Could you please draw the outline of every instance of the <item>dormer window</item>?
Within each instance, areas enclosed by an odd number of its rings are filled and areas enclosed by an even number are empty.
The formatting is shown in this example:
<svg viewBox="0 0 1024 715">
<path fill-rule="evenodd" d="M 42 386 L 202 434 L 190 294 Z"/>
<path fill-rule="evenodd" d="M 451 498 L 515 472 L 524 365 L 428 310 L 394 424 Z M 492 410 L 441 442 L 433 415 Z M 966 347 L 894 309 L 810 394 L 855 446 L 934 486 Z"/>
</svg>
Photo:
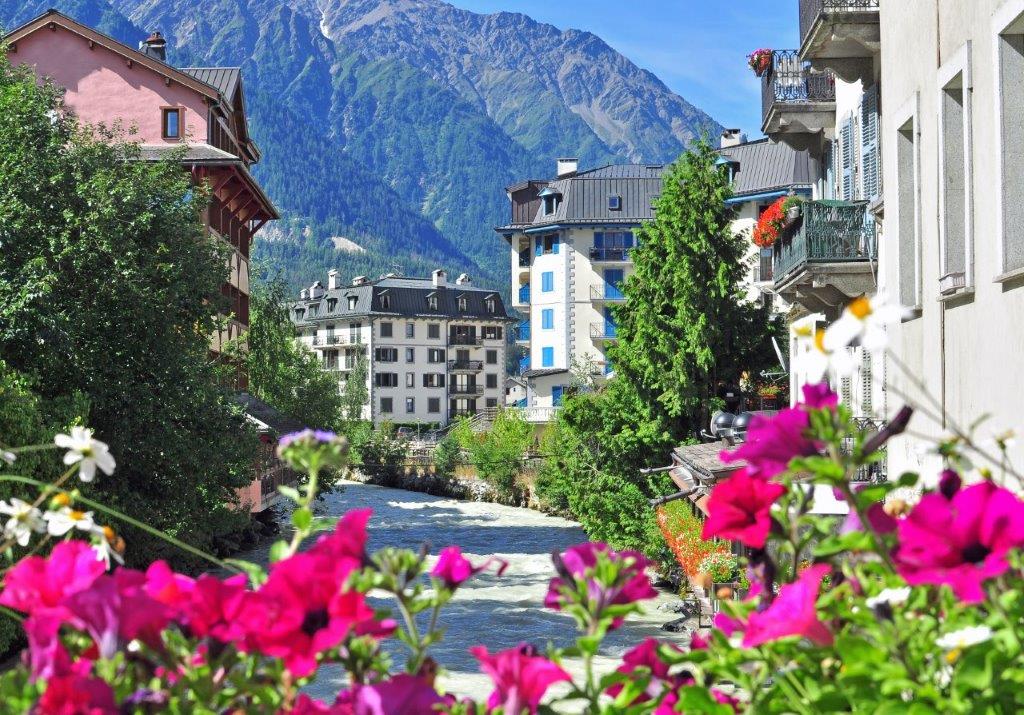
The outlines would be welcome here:
<svg viewBox="0 0 1024 715">
<path fill-rule="evenodd" d="M 385 294 L 380 296 L 380 306 L 382 310 L 390 310 L 391 304 L 390 299 L 390 295 Z"/>
<path fill-rule="evenodd" d="M 348 296 L 347 300 L 348 310 L 352 311 L 356 309 L 358 300 L 358 296 Z"/>
<path fill-rule="evenodd" d="M 485 302 L 485 307 L 486 311 L 490 314 L 494 314 L 496 310 L 496 304 L 493 296 L 487 298 Z"/>
<path fill-rule="evenodd" d="M 465 312 L 467 309 L 467 299 L 463 296 L 458 296 L 458 310 L 461 312 Z"/>
<path fill-rule="evenodd" d="M 553 215 L 557 210 L 560 202 L 561 196 L 558 192 L 550 187 L 546 187 L 540 191 L 538 195 L 542 198 L 543 204 L 543 211 L 544 215 Z"/>
<path fill-rule="evenodd" d="M 438 311 L 438 301 L 437 296 L 432 294 L 427 297 L 428 308 L 432 311 Z"/>
<path fill-rule="evenodd" d="M 608 198 L 608 209 L 613 211 L 617 211 L 621 210 L 621 196 L 617 195 L 610 195 Z"/>
<path fill-rule="evenodd" d="M 309 317 L 313 317 L 317 316 L 319 304 L 313 304 L 309 306 Z"/>
<path fill-rule="evenodd" d="M 295 317 L 296 321 L 300 321 L 304 318 L 305 312 L 305 308 L 295 308 Z"/>
<path fill-rule="evenodd" d="M 175 107 L 164 107 L 162 110 L 162 137 L 166 139 L 181 139 L 181 121 L 182 109 Z"/>
<path fill-rule="evenodd" d="M 337 299 L 328 299 L 327 304 L 327 308 L 328 312 L 332 313 L 336 311 L 337 305 Z"/>
</svg>

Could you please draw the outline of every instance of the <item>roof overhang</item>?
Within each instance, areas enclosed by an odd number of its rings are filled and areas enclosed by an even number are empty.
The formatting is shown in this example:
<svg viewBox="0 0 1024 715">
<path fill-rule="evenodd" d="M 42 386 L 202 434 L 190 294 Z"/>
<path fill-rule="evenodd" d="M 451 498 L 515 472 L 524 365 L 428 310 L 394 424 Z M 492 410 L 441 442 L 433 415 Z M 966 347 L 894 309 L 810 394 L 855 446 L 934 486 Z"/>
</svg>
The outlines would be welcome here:
<svg viewBox="0 0 1024 715">
<path fill-rule="evenodd" d="M 811 187 L 808 186 L 804 187 L 789 187 L 757 193 L 734 196 L 724 202 L 728 205 L 733 205 L 757 201 L 761 201 L 783 197 L 788 195 L 792 192 L 796 195 L 802 195 L 809 196 L 812 192 Z"/>
</svg>

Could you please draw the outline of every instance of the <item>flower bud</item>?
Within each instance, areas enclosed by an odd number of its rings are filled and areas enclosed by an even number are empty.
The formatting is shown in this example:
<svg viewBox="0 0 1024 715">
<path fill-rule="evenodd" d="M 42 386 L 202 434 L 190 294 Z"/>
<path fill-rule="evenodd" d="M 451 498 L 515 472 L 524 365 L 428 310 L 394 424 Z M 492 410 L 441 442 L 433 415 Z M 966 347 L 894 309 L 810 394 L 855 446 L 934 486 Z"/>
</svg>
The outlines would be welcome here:
<svg viewBox="0 0 1024 715">
<path fill-rule="evenodd" d="M 897 518 L 906 515 L 911 510 L 909 505 L 904 499 L 894 499 L 887 502 L 884 507 L 885 513 L 893 518 Z"/>
</svg>

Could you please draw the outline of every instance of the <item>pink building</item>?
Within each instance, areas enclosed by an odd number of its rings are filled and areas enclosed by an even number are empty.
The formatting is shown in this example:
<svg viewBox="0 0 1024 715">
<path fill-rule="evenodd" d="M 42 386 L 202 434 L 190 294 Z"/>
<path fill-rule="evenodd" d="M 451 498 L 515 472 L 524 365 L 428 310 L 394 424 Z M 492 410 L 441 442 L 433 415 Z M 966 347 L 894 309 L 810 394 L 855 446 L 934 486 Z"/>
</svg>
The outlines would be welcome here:
<svg viewBox="0 0 1024 715">
<path fill-rule="evenodd" d="M 259 150 L 248 135 L 242 79 L 238 68 L 175 68 L 166 62 L 166 41 L 156 32 L 135 50 L 52 9 L 5 36 L 12 62 L 32 66 L 38 75 L 66 88 L 65 103 L 85 125 L 121 126 L 133 141 L 140 142 L 144 159 L 157 160 L 185 147 L 182 163 L 197 181 L 207 182 L 214 196 L 203 218 L 208 230 L 232 246 L 229 278 L 221 290 L 232 306 L 228 328 L 211 338 L 211 352 L 219 355 L 225 342 L 240 335 L 249 324 L 249 254 L 252 237 L 267 221 L 279 218 L 276 209 L 249 172 L 249 167 L 260 159 Z M 247 377 L 239 365 L 238 387 L 247 387 Z"/>
</svg>

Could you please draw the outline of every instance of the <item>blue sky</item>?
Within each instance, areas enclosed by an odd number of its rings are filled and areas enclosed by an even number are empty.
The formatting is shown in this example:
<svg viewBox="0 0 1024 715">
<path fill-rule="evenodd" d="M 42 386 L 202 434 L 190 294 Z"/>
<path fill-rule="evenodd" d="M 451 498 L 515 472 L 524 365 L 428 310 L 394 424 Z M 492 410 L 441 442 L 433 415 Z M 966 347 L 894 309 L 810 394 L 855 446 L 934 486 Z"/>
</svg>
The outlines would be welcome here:
<svg viewBox="0 0 1024 715">
<path fill-rule="evenodd" d="M 638 65 L 653 72 L 674 91 L 704 110 L 726 127 L 741 127 L 752 137 L 760 136 L 760 85 L 745 63 L 745 56 L 758 47 L 795 48 L 798 37 L 797 0 L 733 0 L 547 0 L 447 0 L 454 5 L 479 12 L 511 11 L 524 13 L 535 19 L 565 29 L 570 27 L 595 33 Z"/>
</svg>

